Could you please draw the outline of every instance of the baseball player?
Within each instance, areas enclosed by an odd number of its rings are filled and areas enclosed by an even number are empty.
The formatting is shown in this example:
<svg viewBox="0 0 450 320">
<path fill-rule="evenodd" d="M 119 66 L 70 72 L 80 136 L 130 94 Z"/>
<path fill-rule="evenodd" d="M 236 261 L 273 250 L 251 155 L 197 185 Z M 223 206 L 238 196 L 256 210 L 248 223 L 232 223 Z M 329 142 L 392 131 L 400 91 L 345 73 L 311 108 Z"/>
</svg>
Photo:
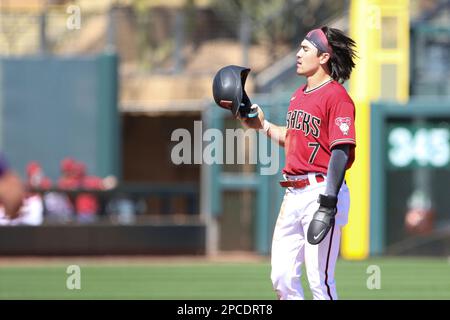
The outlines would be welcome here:
<svg viewBox="0 0 450 320">
<path fill-rule="evenodd" d="M 305 299 L 300 279 L 302 265 L 305 264 L 309 283 L 314 299 L 325 299 L 334 300 L 338 298 L 334 276 L 335 264 L 338 256 L 341 232 L 341 227 L 347 223 L 349 206 L 349 190 L 344 180 L 345 170 L 350 168 L 354 160 L 355 138 L 355 106 L 342 84 L 349 77 L 354 66 L 355 50 L 355 42 L 339 30 L 327 26 L 309 31 L 301 43 L 297 56 L 297 74 L 306 77 L 307 83 L 296 90 L 291 97 L 286 119 L 286 126 L 277 126 L 265 120 L 263 111 L 260 107 L 251 103 L 244 91 L 246 104 L 258 109 L 257 117 L 240 117 L 241 121 L 247 126 L 256 129 L 263 129 L 266 134 L 285 148 L 286 162 L 283 171 L 285 179 L 280 183 L 286 190 L 274 231 L 272 243 L 271 263 L 272 267 L 271 276 L 274 289 L 279 299 Z"/>
</svg>

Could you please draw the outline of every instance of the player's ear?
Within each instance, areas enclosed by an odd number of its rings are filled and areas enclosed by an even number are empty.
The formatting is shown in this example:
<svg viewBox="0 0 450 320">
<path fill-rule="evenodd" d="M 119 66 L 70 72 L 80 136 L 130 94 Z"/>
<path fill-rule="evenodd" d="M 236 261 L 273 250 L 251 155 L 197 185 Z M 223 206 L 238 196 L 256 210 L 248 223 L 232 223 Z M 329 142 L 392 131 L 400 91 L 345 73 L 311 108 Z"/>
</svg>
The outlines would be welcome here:
<svg viewBox="0 0 450 320">
<path fill-rule="evenodd" d="M 330 54 L 325 52 L 323 53 L 321 53 L 319 57 L 319 63 L 322 65 L 326 65 L 330 58 Z"/>
</svg>

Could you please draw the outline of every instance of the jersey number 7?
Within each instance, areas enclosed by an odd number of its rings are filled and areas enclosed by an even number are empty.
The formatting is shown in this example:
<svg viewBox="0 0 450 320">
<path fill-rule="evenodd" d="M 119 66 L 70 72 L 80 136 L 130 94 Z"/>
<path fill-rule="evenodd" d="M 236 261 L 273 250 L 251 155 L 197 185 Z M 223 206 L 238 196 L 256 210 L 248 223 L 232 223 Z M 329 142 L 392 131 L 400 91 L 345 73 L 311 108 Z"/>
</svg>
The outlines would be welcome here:
<svg viewBox="0 0 450 320">
<path fill-rule="evenodd" d="M 320 148 L 320 144 L 316 142 L 309 142 L 308 145 L 308 147 L 312 147 L 313 149 L 312 153 L 311 154 L 308 162 L 311 164 L 313 163 L 315 159 Z"/>
</svg>

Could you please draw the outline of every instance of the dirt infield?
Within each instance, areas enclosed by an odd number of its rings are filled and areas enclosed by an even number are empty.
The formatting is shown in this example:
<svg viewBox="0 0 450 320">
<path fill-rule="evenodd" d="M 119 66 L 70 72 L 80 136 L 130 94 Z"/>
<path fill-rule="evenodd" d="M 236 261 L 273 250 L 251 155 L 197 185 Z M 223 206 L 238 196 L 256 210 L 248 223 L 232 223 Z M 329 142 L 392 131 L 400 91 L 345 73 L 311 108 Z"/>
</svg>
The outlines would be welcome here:
<svg viewBox="0 0 450 320">
<path fill-rule="evenodd" d="M 213 256 L 186 256 L 182 255 L 172 256 L 134 255 L 128 256 L 0 256 L 0 267 L 5 266 L 29 266 L 79 264 L 96 265 L 134 265 L 166 263 L 174 263 L 178 264 L 191 263 L 236 263 L 269 262 L 269 257 L 259 255 L 249 252 L 232 251 L 234 252 L 222 252 Z"/>
</svg>

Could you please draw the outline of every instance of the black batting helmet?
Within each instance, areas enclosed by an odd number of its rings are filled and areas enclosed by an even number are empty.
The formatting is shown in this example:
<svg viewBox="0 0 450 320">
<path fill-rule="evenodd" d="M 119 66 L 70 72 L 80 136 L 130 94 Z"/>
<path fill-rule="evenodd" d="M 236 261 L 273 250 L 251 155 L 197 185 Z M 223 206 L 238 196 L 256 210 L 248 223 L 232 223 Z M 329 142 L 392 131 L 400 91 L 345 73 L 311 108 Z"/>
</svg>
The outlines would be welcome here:
<svg viewBox="0 0 450 320">
<path fill-rule="evenodd" d="M 221 107 L 230 110 L 235 118 L 237 117 L 243 97 L 245 82 L 248 75 L 251 69 L 249 68 L 233 65 L 229 65 L 219 70 L 215 76 L 213 82 L 213 94 L 215 102 Z"/>
</svg>

